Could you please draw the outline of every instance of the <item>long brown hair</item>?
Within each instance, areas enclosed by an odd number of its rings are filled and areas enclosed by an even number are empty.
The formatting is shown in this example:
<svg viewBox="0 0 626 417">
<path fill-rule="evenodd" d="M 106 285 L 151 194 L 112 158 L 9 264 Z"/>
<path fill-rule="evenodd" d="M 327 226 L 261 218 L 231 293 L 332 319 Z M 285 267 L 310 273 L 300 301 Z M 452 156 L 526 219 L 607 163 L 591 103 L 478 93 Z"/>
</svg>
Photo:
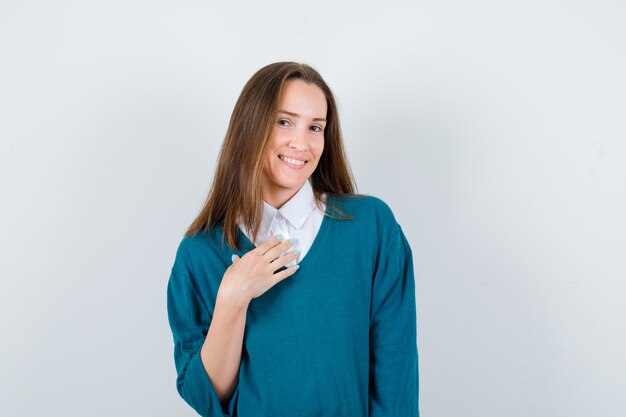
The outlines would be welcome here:
<svg viewBox="0 0 626 417">
<path fill-rule="evenodd" d="M 327 104 L 327 123 L 324 130 L 324 148 L 317 167 L 309 179 L 311 183 L 317 206 L 321 211 L 322 194 L 359 196 L 356 192 L 356 185 L 345 155 L 336 102 L 330 89 L 319 73 L 309 65 L 292 62 L 277 62 L 268 65 L 257 71 L 245 85 L 234 107 L 220 153 L 211 188 L 201 211 L 184 235 L 190 237 L 203 230 L 209 231 L 215 227 L 222 226 L 222 245 L 225 238 L 233 251 L 239 246 L 237 222 L 239 218 L 251 232 L 255 241 L 262 220 L 263 208 L 262 180 L 263 164 L 270 147 L 270 140 L 284 84 L 287 80 L 296 79 L 315 84 L 324 92 Z M 343 215 L 338 217 L 328 213 L 323 214 L 339 220 L 348 220 L 353 218 L 330 203 L 330 197 L 328 208 Z"/>
</svg>

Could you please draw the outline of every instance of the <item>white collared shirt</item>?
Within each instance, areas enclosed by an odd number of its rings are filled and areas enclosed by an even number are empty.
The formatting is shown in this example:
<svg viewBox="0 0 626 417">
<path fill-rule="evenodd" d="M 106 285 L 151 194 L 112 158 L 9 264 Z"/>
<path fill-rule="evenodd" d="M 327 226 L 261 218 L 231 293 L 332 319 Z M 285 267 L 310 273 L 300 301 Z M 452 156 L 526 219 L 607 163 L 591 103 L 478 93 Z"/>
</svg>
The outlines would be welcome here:
<svg viewBox="0 0 626 417">
<path fill-rule="evenodd" d="M 255 247 L 277 234 L 282 234 L 285 239 L 295 238 L 299 240 L 292 248 L 302 251 L 296 259 L 286 264 L 287 267 L 294 265 L 302 260 L 310 249 L 323 221 L 324 213 L 317 208 L 311 184 L 308 179 L 296 194 L 278 210 L 264 201 L 263 217 L 257 238 L 254 243 Z M 240 220 L 239 227 L 252 243 L 252 236 Z M 325 210 L 326 194 L 322 194 L 322 209 Z"/>
</svg>

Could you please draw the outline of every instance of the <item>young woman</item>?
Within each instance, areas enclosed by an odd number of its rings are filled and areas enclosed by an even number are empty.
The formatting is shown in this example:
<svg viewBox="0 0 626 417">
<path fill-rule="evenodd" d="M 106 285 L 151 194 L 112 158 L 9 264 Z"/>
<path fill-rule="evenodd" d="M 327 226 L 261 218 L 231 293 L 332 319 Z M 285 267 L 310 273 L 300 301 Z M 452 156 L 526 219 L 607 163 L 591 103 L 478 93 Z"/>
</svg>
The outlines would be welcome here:
<svg viewBox="0 0 626 417">
<path fill-rule="evenodd" d="M 307 65 L 282 61 L 261 68 L 247 83 L 234 107 L 207 202 L 180 242 L 167 287 L 168 317 L 173 335 L 178 394 L 202 416 L 276 417 L 313 416 L 388 416 L 419 417 L 415 290 L 411 249 L 388 204 L 373 196 L 358 194 L 345 156 L 336 104 L 331 90 L 316 70 Z"/>
</svg>

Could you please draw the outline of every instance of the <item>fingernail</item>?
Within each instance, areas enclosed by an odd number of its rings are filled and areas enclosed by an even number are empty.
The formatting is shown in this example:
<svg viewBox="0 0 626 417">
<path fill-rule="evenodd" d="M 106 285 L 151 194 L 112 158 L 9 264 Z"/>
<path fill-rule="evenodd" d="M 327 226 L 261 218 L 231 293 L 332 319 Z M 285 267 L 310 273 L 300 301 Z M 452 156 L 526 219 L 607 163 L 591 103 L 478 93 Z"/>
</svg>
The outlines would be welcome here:
<svg viewBox="0 0 626 417">
<path fill-rule="evenodd" d="M 231 263 L 234 262 L 235 258 L 236 258 L 236 254 L 233 254 L 231 258 Z"/>
<path fill-rule="evenodd" d="M 297 255 L 298 255 L 302 252 L 299 250 L 294 250 L 293 252 Z"/>
<path fill-rule="evenodd" d="M 292 244 L 295 243 L 299 242 L 298 241 L 298 239 L 296 238 L 291 238 L 290 241 Z"/>
<path fill-rule="evenodd" d="M 298 270 L 300 267 L 300 265 L 298 264 L 294 266 L 294 270 Z"/>
<path fill-rule="evenodd" d="M 282 234 L 278 234 L 274 236 L 276 237 L 276 238 L 281 241 L 285 238 L 284 237 Z"/>
</svg>

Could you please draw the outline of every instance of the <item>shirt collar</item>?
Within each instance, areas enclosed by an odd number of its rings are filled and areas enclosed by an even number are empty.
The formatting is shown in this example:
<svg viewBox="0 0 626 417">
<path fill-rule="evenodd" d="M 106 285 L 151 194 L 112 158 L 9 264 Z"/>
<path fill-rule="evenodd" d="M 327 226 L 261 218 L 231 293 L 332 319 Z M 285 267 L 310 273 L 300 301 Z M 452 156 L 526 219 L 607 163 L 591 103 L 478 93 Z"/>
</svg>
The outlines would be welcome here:
<svg viewBox="0 0 626 417">
<path fill-rule="evenodd" d="M 308 179 L 295 195 L 290 199 L 279 209 L 273 207 L 264 201 L 263 223 L 269 227 L 278 212 L 296 228 L 301 228 L 309 215 L 316 207 L 314 194 L 310 183 Z"/>
</svg>

